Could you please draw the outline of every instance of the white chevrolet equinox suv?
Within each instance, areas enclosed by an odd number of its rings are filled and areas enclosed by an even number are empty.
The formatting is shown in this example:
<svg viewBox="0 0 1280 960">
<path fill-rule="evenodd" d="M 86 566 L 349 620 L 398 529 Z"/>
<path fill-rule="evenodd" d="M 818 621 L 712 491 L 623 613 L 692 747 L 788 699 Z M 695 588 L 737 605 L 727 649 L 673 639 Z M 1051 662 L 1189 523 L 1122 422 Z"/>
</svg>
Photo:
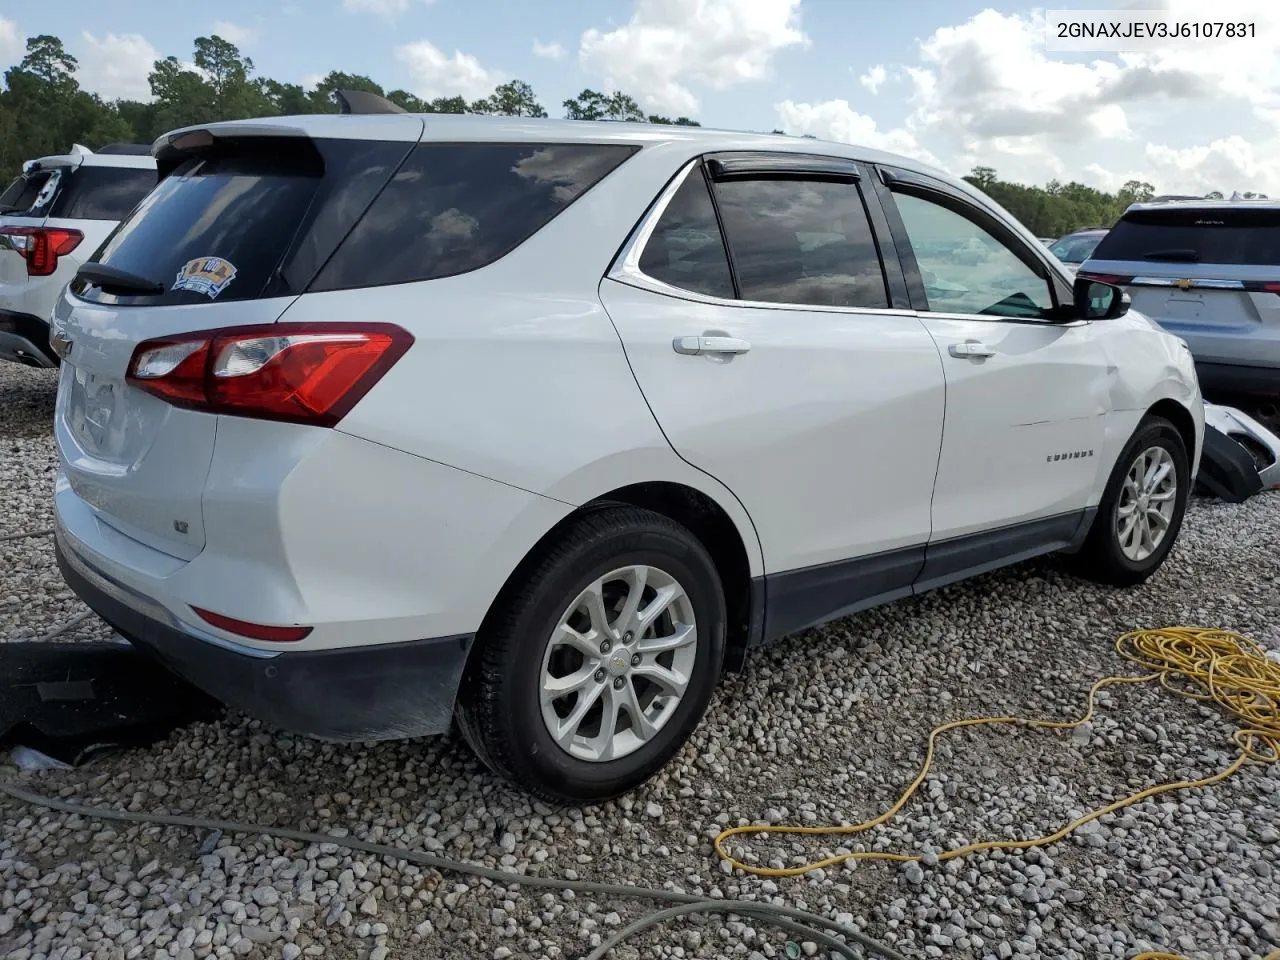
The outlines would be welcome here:
<svg viewBox="0 0 1280 960">
<path fill-rule="evenodd" d="M 63 361 L 56 411 L 58 556 L 67 583 L 124 636 L 212 695 L 277 727 L 335 741 L 411 737 L 458 729 L 487 766 L 551 800 L 588 803 L 622 793 L 650 776 L 679 750 L 705 711 L 722 671 L 741 669 L 751 648 L 831 619 L 1047 552 L 1069 551 L 1082 574 L 1116 585 L 1144 581 L 1173 547 L 1199 459 L 1204 412 L 1187 347 L 1133 311 L 1117 288 L 1089 280 L 1074 285 L 1045 247 L 998 206 L 961 182 L 904 158 L 837 143 L 666 126 L 404 115 L 277 118 L 182 129 L 156 142 L 160 183 L 70 284 L 55 312 L 53 342 Z"/>
</svg>

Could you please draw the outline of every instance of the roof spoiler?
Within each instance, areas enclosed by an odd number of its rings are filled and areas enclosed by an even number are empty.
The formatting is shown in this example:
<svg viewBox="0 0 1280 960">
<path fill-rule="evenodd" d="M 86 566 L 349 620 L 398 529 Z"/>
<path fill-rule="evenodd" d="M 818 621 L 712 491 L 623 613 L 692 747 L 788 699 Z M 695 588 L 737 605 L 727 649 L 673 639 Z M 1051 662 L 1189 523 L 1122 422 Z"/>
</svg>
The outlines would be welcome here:
<svg viewBox="0 0 1280 960">
<path fill-rule="evenodd" d="M 404 108 L 382 96 L 365 91 L 345 89 L 333 91 L 339 106 L 339 112 L 344 115 L 393 114 L 403 114 L 408 112 Z"/>
<path fill-rule="evenodd" d="M 151 156 L 151 145 L 121 142 L 104 145 L 97 151 L 98 155 Z"/>
</svg>

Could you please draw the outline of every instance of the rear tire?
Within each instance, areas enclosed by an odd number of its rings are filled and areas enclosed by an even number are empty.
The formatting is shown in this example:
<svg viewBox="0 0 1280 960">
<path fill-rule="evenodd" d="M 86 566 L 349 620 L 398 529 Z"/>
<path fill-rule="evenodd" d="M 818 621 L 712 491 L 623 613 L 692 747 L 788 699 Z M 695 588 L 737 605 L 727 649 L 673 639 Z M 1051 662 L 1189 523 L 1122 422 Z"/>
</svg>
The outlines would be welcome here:
<svg viewBox="0 0 1280 960">
<path fill-rule="evenodd" d="M 725 645 L 726 606 L 718 573 L 705 548 L 686 528 L 657 513 L 627 506 L 609 506 L 573 519 L 555 542 L 521 566 L 485 621 L 460 691 L 457 712 L 459 731 L 486 767 L 548 801 L 573 804 L 598 802 L 626 793 L 649 778 L 676 754 L 704 714 L 720 675 Z"/>
<path fill-rule="evenodd" d="M 1144 419 L 1116 462 L 1084 546 L 1072 559 L 1074 570 L 1082 577 L 1112 586 L 1130 586 L 1145 582 L 1166 559 L 1180 531 L 1190 489 L 1189 457 L 1181 435 L 1171 422 L 1152 415 Z"/>
</svg>

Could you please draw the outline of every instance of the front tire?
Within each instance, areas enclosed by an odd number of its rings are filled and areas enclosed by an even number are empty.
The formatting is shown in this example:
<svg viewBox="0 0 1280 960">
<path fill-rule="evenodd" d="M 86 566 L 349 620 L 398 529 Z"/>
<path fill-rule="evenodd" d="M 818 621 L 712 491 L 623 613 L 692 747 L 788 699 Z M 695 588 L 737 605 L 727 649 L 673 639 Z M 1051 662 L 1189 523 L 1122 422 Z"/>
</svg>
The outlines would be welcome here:
<svg viewBox="0 0 1280 960">
<path fill-rule="evenodd" d="M 553 803 L 592 803 L 618 796 L 646 781 L 675 755 L 701 719 L 719 678 L 724 653 L 726 614 L 722 587 L 716 568 L 702 544 L 686 528 L 655 512 L 627 506 L 599 508 L 570 522 L 555 541 L 519 569 L 482 628 L 460 692 L 457 714 L 462 735 L 488 768 Z"/>
<path fill-rule="evenodd" d="M 1166 559 L 1181 529 L 1190 488 L 1189 457 L 1183 439 L 1172 423 L 1160 417 L 1150 416 L 1143 420 L 1116 462 L 1086 542 L 1074 559 L 1075 569 L 1082 577 L 1113 586 L 1130 586 L 1145 582 Z"/>
</svg>

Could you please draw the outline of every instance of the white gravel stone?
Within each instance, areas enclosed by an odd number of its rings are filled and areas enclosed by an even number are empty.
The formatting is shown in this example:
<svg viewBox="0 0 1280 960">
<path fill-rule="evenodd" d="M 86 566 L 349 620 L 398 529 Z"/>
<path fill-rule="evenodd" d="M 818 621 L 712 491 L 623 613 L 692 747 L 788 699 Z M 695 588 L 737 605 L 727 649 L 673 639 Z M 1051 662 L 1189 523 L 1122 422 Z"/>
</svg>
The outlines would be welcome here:
<svg viewBox="0 0 1280 960">
<path fill-rule="evenodd" d="M 1006 713 L 1074 719 L 1094 678 L 1129 671 L 1112 650 L 1115 636 L 1135 627 L 1187 623 L 1235 629 L 1280 652 L 1280 495 L 1268 493 L 1238 506 L 1193 500 L 1178 547 L 1159 574 L 1136 590 L 1107 590 L 1073 579 L 1053 560 L 1039 561 L 830 624 L 753 655 L 744 674 L 728 675 L 707 716 L 677 759 L 632 795 L 584 811 L 556 809 L 532 800 L 486 774 L 455 739 L 340 746 L 287 735 L 237 715 L 180 730 L 155 746 L 112 754 L 80 769 L 17 776 L 30 788 L 93 804 L 282 824 L 394 844 L 537 874 L 681 888 L 711 897 L 755 897 L 812 910 L 891 943 L 908 958 L 1117 958 L 1154 948 L 1239 960 L 1280 947 L 1280 767 L 1248 766 L 1231 781 L 1209 789 L 1160 797 L 1101 819 L 1051 848 L 937 860 L 949 848 L 985 838 L 1015 839 L 1045 833 L 1097 806 L 1158 782 L 1209 775 L 1232 759 L 1229 719 L 1149 685 L 1105 690 L 1097 714 L 1082 732 L 968 729 L 942 738 L 932 776 L 900 816 L 867 834 L 836 837 L 735 837 L 728 850 L 748 862 L 784 867 L 840 850 L 876 849 L 929 855 L 927 866 L 862 862 L 795 879 L 768 880 L 736 874 L 712 856 L 708 839 L 736 823 L 851 823 L 883 812 L 914 775 L 928 729 L 943 719 Z M 179 829 L 98 823 L 28 807 L 0 798 L 0 956 L 17 960 L 202 960 L 461 956 L 573 958 L 640 915 L 643 905 L 466 880 L 324 844 L 316 848 L 250 834 L 203 837 Z M 50 430 L 56 374 L 0 363 L 0 535 L 48 527 L 55 460 Z M 0 641 L 31 640 L 85 611 L 58 576 L 49 538 L 0 541 Z M 627 955 L 645 960 L 783 956 L 787 937 L 757 923 L 692 920 L 634 940 Z M 90 617 L 59 641 L 108 640 L 110 629 Z"/>
</svg>

